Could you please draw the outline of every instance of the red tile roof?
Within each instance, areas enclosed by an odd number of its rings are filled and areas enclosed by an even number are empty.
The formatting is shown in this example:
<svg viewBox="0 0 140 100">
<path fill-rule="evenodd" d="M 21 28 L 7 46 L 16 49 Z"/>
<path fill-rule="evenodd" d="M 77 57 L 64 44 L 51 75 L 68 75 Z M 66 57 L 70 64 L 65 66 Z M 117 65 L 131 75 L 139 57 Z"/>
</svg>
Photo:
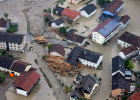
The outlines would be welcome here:
<svg viewBox="0 0 140 100">
<path fill-rule="evenodd" d="M 125 16 L 122 16 L 119 22 L 123 22 L 121 23 L 126 24 L 130 18 L 128 15 L 123 15 Z"/>
<path fill-rule="evenodd" d="M 109 5 L 105 7 L 104 11 L 109 11 L 114 14 L 117 14 L 117 12 L 116 12 L 119 7 L 124 3 L 122 0 L 113 0 Z"/>
<path fill-rule="evenodd" d="M 3 18 L 1 18 L 0 21 L 0 27 L 6 28 L 7 23 L 8 21 Z"/>
<path fill-rule="evenodd" d="M 67 8 L 66 8 L 62 11 L 62 15 L 66 16 L 70 18 L 75 19 L 78 15 L 79 17 L 80 12 Z"/>
<path fill-rule="evenodd" d="M 65 51 L 63 46 L 59 44 L 55 44 L 50 48 L 49 53 L 54 52 L 56 52 L 62 55 L 63 57 L 65 55 Z"/>
<path fill-rule="evenodd" d="M 127 55 L 134 52 L 138 50 L 138 48 L 134 46 L 129 46 L 131 47 L 128 47 L 120 51 L 124 53 L 124 55 Z"/>
<path fill-rule="evenodd" d="M 135 92 L 126 100 L 140 100 L 140 91 L 136 92 Z"/>
<path fill-rule="evenodd" d="M 29 72 L 25 72 L 20 75 L 20 76 L 15 79 L 14 83 L 13 83 L 16 88 L 20 88 L 26 91 L 30 91 L 30 90 L 38 81 L 40 77 L 41 76 L 37 73 L 33 71 L 27 71 Z"/>
</svg>

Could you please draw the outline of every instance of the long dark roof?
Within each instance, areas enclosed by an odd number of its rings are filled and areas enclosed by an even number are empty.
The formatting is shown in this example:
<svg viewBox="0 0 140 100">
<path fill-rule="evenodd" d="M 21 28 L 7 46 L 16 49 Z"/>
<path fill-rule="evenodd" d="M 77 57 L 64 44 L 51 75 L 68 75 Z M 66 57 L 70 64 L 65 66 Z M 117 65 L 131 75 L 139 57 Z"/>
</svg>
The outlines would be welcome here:
<svg viewBox="0 0 140 100">
<path fill-rule="evenodd" d="M 95 63 L 97 63 L 97 62 L 102 54 L 99 54 L 99 53 L 88 50 L 84 50 L 80 53 L 79 58 Z"/>
<path fill-rule="evenodd" d="M 118 39 L 122 41 L 126 42 L 134 46 L 139 47 L 140 47 L 140 36 L 138 36 L 126 31 L 126 32 L 123 33 Z"/>
<path fill-rule="evenodd" d="M 84 10 L 88 15 L 95 11 L 97 8 L 93 3 L 91 4 L 89 4 L 85 6 L 85 7 L 80 10 L 81 11 L 83 11 Z"/>
<path fill-rule="evenodd" d="M 124 59 L 123 59 L 119 56 L 115 56 L 117 57 L 112 58 L 112 73 L 113 73 L 119 70 L 123 73 L 125 73 L 125 63 Z"/>
<path fill-rule="evenodd" d="M 104 9 L 104 11 L 109 11 L 114 14 L 118 13 L 116 12 L 120 6 L 124 3 L 122 0 L 113 0 L 112 2 L 107 5 Z"/>
<path fill-rule="evenodd" d="M 64 23 L 64 20 L 61 18 L 54 20 L 53 23 L 54 21 L 57 26 L 58 26 Z"/>
<path fill-rule="evenodd" d="M 16 59 L 12 57 L 4 56 L 0 56 L 0 67 L 5 68 L 9 70 L 13 63 Z"/>
<path fill-rule="evenodd" d="M 68 31 L 67 40 L 70 40 L 75 42 L 82 43 L 84 41 L 85 37 L 75 34 L 73 29 L 72 29 Z"/>
<path fill-rule="evenodd" d="M 130 90 L 130 82 L 126 80 L 125 79 L 120 73 L 115 74 L 117 75 L 112 76 L 112 90 L 119 89 L 125 89 Z"/>
<path fill-rule="evenodd" d="M 12 43 L 16 43 L 21 44 L 23 40 L 23 37 L 26 35 L 20 34 L 10 33 L 6 33 L 0 32 L 0 42 L 5 42 Z"/>
</svg>

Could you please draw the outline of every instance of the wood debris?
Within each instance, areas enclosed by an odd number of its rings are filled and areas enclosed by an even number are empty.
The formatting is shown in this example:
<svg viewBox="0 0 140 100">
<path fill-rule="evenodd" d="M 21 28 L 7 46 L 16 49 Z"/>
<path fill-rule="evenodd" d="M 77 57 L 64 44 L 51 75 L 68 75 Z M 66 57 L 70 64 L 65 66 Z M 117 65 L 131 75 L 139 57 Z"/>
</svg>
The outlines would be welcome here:
<svg viewBox="0 0 140 100">
<path fill-rule="evenodd" d="M 46 37 L 44 36 L 37 36 L 33 38 L 35 39 L 35 41 L 40 44 L 43 43 L 47 43 L 48 41 Z"/>
<path fill-rule="evenodd" d="M 86 66 L 81 64 L 76 65 L 78 66 L 73 66 L 70 64 L 65 62 L 64 60 L 65 58 L 64 57 L 56 56 L 47 55 L 47 58 L 45 59 L 48 63 L 49 68 L 53 71 L 65 76 L 73 76 L 77 74 L 79 73 L 77 72 L 79 72 L 81 68 L 86 68 Z"/>
</svg>

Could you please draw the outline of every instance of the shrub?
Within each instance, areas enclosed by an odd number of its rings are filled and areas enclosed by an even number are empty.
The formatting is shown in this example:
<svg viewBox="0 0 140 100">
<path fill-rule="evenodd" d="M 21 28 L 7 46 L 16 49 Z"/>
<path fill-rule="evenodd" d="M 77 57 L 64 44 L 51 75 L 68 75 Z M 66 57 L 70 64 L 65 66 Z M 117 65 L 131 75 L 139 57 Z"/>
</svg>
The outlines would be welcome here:
<svg viewBox="0 0 140 100">
<path fill-rule="evenodd" d="M 97 3 L 101 6 L 102 6 L 106 3 L 110 3 L 112 1 L 108 0 L 97 0 Z"/>
<path fill-rule="evenodd" d="M 6 77 L 4 72 L 0 72 L 0 84 L 2 81 L 3 83 Z"/>
<path fill-rule="evenodd" d="M 42 58 L 43 60 L 47 58 L 48 56 L 47 55 L 43 55 Z"/>
<path fill-rule="evenodd" d="M 66 93 L 70 92 L 71 91 L 70 87 L 66 86 L 64 86 L 64 89 Z"/>
<path fill-rule="evenodd" d="M 1 52 L 1 56 L 3 56 L 7 54 L 7 52 L 8 51 L 4 50 L 2 51 Z"/>
<path fill-rule="evenodd" d="M 134 67 L 134 65 L 132 61 L 130 60 L 126 60 L 125 63 L 126 68 L 129 68 L 127 69 L 132 70 Z"/>
<path fill-rule="evenodd" d="M 65 27 L 61 27 L 60 29 L 59 27 L 59 33 L 62 34 L 66 34 L 66 32 L 67 32 Z"/>
<path fill-rule="evenodd" d="M 8 13 L 4 13 L 4 16 L 7 20 L 8 16 Z"/>
<path fill-rule="evenodd" d="M 14 57 L 13 56 L 12 54 L 10 54 L 6 56 L 10 57 Z"/>
<path fill-rule="evenodd" d="M 46 15 L 45 20 L 45 22 L 49 22 L 49 19 Z"/>
<path fill-rule="evenodd" d="M 52 45 L 53 44 L 48 44 L 48 49 L 51 49 Z"/>
</svg>

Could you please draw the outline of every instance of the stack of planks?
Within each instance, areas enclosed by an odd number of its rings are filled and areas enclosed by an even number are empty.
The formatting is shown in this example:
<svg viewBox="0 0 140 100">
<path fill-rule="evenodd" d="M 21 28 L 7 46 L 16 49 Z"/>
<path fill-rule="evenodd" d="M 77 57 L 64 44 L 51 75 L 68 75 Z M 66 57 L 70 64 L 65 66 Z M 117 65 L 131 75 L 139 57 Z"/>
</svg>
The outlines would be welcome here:
<svg viewBox="0 0 140 100">
<path fill-rule="evenodd" d="M 34 38 L 36 42 L 40 44 L 43 43 L 47 43 L 48 41 L 46 37 L 44 36 L 37 36 Z"/>
<path fill-rule="evenodd" d="M 64 60 L 65 58 L 64 57 L 56 56 L 47 55 L 46 61 L 48 62 L 48 65 L 51 70 L 65 76 L 73 76 L 77 74 L 79 73 L 77 72 L 79 72 L 81 68 L 85 68 L 87 66 L 80 64 L 76 65 L 78 66 L 73 66 L 70 64 L 65 62 Z"/>
</svg>

